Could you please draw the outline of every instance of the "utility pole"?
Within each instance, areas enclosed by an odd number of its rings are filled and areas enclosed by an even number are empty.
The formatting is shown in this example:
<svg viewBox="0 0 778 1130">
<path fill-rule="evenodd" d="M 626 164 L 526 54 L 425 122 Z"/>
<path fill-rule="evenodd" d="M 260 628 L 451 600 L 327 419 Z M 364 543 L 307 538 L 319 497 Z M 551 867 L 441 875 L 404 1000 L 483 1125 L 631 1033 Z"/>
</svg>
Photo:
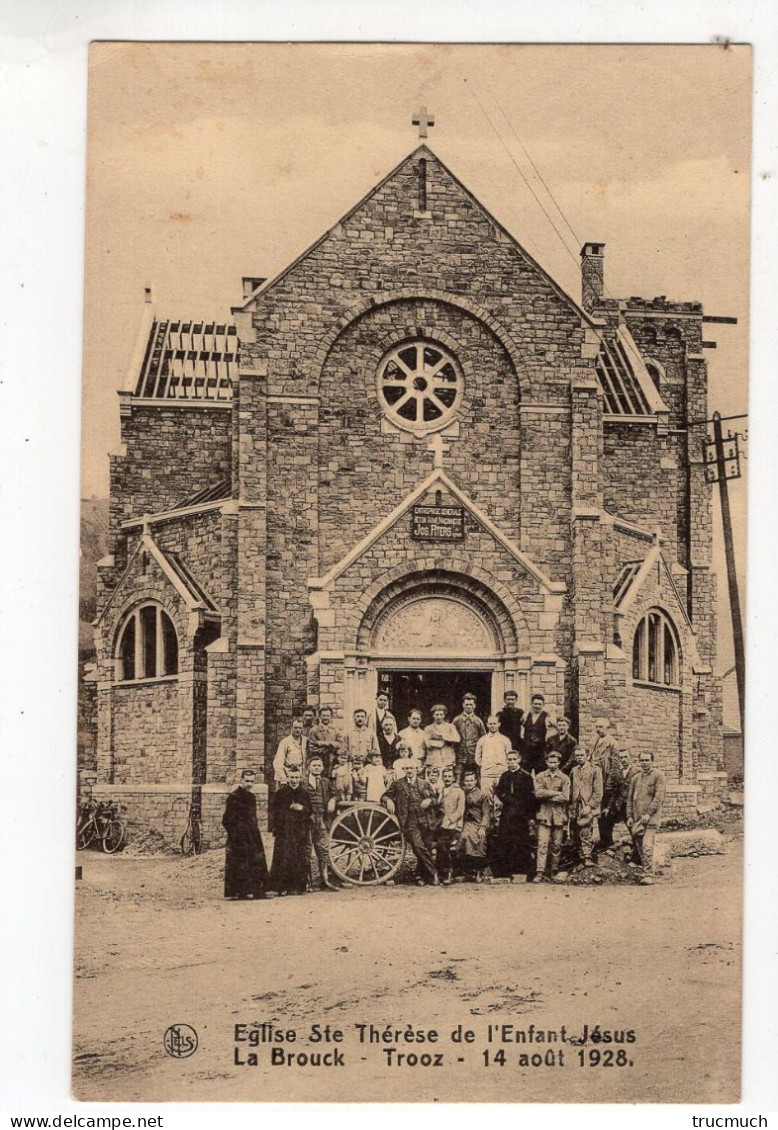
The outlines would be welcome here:
<svg viewBox="0 0 778 1130">
<path fill-rule="evenodd" d="M 728 487 L 728 480 L 741 478 L 739 435 L 729 431 L 725 440 L 722 431 L 722 418 L 720 413 L 714 412 L 712 417 L 713 431 L 713 440 L 706 440 L 705 447 L 706 481 L 719 484 L 722 522 L 728 580 L 729 598 L 732 626 L 741 731 L 745 739 L 745 656 L 738 584 L 735 561 Z"/>
</svg>

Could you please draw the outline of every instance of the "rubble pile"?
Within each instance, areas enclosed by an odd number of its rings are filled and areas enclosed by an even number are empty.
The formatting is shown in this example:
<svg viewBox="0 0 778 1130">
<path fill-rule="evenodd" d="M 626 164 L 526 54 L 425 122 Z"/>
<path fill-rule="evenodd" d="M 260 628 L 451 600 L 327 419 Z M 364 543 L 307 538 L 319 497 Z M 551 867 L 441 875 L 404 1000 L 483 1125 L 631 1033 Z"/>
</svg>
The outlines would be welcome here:
<svg viewBox="0 0 778 1130">
<path fill-rule="evenodd" d="M 152 829 L 149 829 L 131 840 L 122 850 L 122 854 L 127 857 L 164 856 L 170 857 L 179 855 L 181 853 L 167 841 L 162 834 Z"/>
</svg>

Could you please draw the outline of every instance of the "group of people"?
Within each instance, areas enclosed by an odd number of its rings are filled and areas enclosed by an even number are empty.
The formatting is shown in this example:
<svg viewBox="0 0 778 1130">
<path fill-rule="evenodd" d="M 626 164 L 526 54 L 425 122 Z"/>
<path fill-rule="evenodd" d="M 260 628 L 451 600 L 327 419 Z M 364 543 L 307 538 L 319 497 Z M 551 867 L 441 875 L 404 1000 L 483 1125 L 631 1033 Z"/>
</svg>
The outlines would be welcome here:
<svg viewBox="0 0 778 1130">
<path fill-rule="evenodd" d="M 614 825 L 623 821 L 630 833 L 641 883 L 652 883 L 654 837 L 660 818 L 666 783 L 650 752 L 641 752 L 636 766 L 629 751 L 615 748 L 606 718 L 596 720 L 596 739 L 589 750 L 578 744 L 565 717 L 551 721 L 541 694 L 533 695 L 526 715 L 517 705 L 517 694 L 508 690 L 502 709 L 484 721 L 477 715 L 475 695 L 465 694 L 461 712 L 449 723 L 445 705 L 435 704 L 425 727 L 420 709 L 411 709 L 405 728 L 399 731 L 385 692 L 378 692 L 373 719 L 364 708 L 354 711 L 352 730 L 345 734 L 334 726 L 331 708 L 306 709 L 279 744 L 273 763 L 274 788 L 269 800 L 269 828 L 274 837 L 273 861 L 269 871 L 257 822 L 253 771 L 244 769 L 240 784 L 228 798 L 223 821 L 227 831 L 226 898 L 256 898 L 271 894 L 301 894 L 312 887 L 312 862 L 316 860 L 320 888 L 327 891 L 336 885 L 329 861 L 328 828 L 339 808 L 360 801 L 379 803 L 395 816 L 416 859 L 416 882 L 449 885 L 457 875 L 478 882 L 492 876 L 541 882 L 555 879 L 564 850 L 571 866 L 592 867 L 597 853 L 612 848 Z"/>
</svg>

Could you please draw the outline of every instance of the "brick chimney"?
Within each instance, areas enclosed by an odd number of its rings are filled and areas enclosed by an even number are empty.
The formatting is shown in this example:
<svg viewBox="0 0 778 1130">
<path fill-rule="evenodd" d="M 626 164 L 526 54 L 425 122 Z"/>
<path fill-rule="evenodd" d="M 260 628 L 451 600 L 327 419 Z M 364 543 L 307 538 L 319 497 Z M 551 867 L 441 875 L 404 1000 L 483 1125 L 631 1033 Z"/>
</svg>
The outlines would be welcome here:
<svg viewBox="0 0 778 1130">
<path fill-rule="evenodd" d="M 586 311 L 590 311 L 601 302 L 604 296 L 604 243 L 586 242 L 581 250 L 582 278 L 582 306 Z"/>
</svg>

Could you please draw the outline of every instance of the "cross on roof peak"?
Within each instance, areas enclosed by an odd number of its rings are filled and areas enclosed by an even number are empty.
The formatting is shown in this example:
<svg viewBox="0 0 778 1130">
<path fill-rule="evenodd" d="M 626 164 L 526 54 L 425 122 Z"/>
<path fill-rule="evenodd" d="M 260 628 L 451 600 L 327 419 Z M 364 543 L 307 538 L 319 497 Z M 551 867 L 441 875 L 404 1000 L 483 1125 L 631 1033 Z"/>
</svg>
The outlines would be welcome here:
<svg viewBox="0 0 778 1130">
<path fill-rule="evenodd" d="M 412 124 L 418 127 L 419 134 L 419 138 L 426 138 L 428 135 L 428 128 L 435 126 L 435 120 L 434 115 L 429 115 L 426 106 L 422 106 L 416 113 L 412 119 Z"/>
</svg>

